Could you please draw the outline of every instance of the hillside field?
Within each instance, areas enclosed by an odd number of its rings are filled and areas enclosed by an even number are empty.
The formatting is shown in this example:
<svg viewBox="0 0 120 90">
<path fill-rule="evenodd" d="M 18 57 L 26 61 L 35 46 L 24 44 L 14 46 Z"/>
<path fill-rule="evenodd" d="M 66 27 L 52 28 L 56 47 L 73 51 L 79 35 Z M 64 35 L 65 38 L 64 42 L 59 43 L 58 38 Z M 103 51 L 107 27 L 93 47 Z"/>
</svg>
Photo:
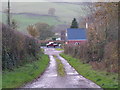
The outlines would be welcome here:
<svg viewBox="0 0 120 90">
<path fill-rule="evenodd" d="M 30 3 L 26 2 L 12 2 L 11 5 L 11 13 L 14 13 L 11 16 L 11 18 L 16 20 L 18 24 L 19 27 L 18 30 L 23 32 L 27 32 L 26 29 L 27 26 L 31 24 L 34 24 L 38 22 L 42 22 L 46 23 L 50 25 L 55 25 L 53 26 L 60 24 L 70 24 L 73 18 L 78 18 L 83 17 L 87 15 L 87 11 L 84 11 L 84 9 L 82 9 L 87 7 L 81 4 L 79 6 L 78 4 L 64 3 L 45 2 L 31 2 L 33 3 L 29 2 Z M 7 7 L 7 3 L 4 2 L 2 7 L 2 11 L 1 13 L 0 11 L 0 16 L 2 13 L 2 17 L 0 17 L 0 21 L 4 22 L 5 24 L 6 22 L 6 14 L 2 12 L 4 12 Z M 55 8 L 55 16 L 52 16 L 48 15 L 48 12 L 49 8 Z"/>
</svg>

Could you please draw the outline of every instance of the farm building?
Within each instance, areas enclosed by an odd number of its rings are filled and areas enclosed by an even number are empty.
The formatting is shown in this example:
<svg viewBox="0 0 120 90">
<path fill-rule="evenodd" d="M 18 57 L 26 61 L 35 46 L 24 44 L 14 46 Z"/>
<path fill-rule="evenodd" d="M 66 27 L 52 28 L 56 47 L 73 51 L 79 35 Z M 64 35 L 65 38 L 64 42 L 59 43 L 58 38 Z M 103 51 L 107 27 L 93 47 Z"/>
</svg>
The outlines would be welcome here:
<svg viewBox="0 0 120 90">
<path fill-rule="evenodd" d="M 86 29 L 82 28 L 68 28 L 66 31 L 66 37 L 67 41 L 66 44 L 76 44 L 74 45 L 78 44 L 77 45 L 81 43 L 86 42 L 87 39 L 86 34 Z"/>
</svg>

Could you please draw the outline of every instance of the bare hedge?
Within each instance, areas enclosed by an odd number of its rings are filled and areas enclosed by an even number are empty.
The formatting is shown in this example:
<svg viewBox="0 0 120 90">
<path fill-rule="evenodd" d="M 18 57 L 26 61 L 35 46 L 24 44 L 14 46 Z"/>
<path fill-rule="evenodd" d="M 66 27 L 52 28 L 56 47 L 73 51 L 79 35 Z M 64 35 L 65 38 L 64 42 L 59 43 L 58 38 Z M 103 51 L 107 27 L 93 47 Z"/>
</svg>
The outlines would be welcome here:
<svg viewBox="0 0 120 90">
<path fill-rule="evenodd" d="M 65 49 L 64 52 L 64 53 L 72 56 L 79 59 L 84 63 L 88 63 L 91 64 L 94 69 L 105 70 L 109 72 L 118 72 L 118 42 L 119 41 L 115 40 L 114 41 L 106 43 L 105 45 L 96 45 L 96 47 L 92 47 L 95 45 L 89 45 L 89 43 L 87 43 L 87 42 L 78 46 L 72 45 L 67 45 L 63 48 Z"/>
</svg>

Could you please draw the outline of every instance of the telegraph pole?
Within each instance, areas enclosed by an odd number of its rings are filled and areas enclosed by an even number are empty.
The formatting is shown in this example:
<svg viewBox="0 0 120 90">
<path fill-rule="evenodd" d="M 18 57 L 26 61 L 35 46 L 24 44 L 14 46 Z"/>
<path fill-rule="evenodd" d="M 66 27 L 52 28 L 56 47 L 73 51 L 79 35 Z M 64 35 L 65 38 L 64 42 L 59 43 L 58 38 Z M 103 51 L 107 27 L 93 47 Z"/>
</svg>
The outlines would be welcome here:
<svg viewBox="0 0 120 90">
<path fill-rule="evenodd" d="M 10 0 L 8 0 L 8 6 L 7 15 L 8 13 L 7 19 L 7 23 L 9 27 L 10 25 Z"/>
</svg>

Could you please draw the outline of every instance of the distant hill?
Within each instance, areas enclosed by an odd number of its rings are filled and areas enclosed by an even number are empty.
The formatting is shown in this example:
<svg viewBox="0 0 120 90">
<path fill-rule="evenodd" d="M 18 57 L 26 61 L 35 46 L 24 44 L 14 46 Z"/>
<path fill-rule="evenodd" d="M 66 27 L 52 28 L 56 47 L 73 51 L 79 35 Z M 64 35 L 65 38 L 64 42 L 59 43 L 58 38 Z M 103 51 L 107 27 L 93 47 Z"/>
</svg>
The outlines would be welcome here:
<svg viewBox="0 0 120 90">
<path fill-rule="evenodd" d="M 30 3 L 26 2 L 12 2 L 11 5 L 11 11 L 12 15 L 11 15 L 13 19 L 15 19 L 18 23 L 20 28 L 18 29 L 21 31 L 26 32 L 26 28 L 29 24 L 33 24 L 39 22 L 44 22 L 49 24 L 50 25 L 66 24 L 70 24 L 72 20 L 75 16 L 75 18 L 83 17 L 87 15 L 87 11 L 84 11 L 84 9 L 82 9 L 87 7 L 85 6 L 80 3 L 61 3 L 55 2 L 57 3 L 51 2 L 28 2 Z M 56 12 L 55 11 L 55 16 L 52 16 L 48 15 L 48 12 L 49 8 L 55 8 Z M 4 17 L 0 18 L 0 22 L 3 19 L 4 24 L 6 21 L 6 17 L 5 13 L 0 13 L 0 15 L 3 14 L 3 16 Z M 7 8 L 7 3 L 3 3 L 2 6 L 3 6 L 2 9 L 3 9 L 2 12 Z"/>
</svg>

